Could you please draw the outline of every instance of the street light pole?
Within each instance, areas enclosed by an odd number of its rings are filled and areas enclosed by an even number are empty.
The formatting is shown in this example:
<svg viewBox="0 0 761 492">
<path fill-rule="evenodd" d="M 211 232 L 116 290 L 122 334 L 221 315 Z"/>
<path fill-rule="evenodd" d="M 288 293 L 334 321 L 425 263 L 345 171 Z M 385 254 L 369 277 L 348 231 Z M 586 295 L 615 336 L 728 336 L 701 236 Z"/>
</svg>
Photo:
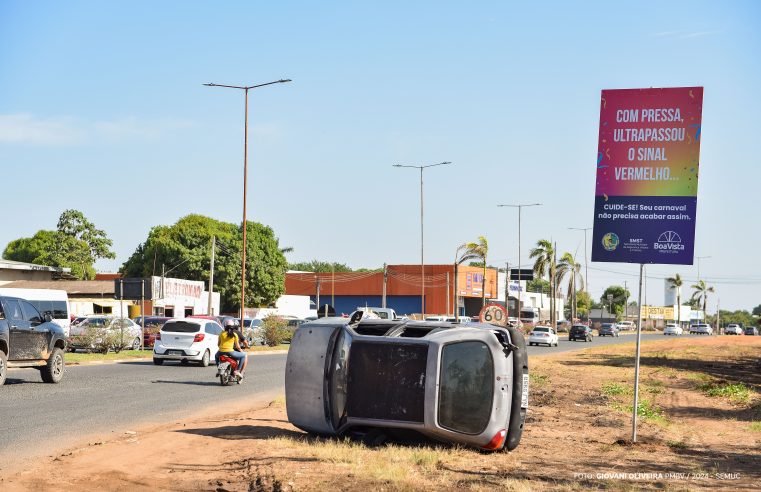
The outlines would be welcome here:
<svg viewBox="0 0 761 492">
<path fill-rule="evenodd" d="M 521 211 L 523 207 L 540 206 L 543 204 L 539 203 L 532 203 L 530 204 L 499 204 L 498 207 L 509 207 L 518 209 L 518 257 L 516 262 L 517 268 L 519 272 L 518 279 L 520 281 L 522 276 L 520 271 L 521 267 Z M 522 299 L 522 289 L 519 289 L 518 296 L 519 296 L 517 314 L 516 318 L 520 318 Z M 509 271 L 506 273 L 509 280 Z M 504 308 L 508 309 L 507 304 Z"/>
<path fill-rule="evenodd" d="M 238 86 L 207 83 L 202 85 L 212 87 L 219 87 L 243 90 L 245 95 L 244 124 L 244 162 L 243 185 L 243 199 L 242 238 L 243 242 L 242 251 L 242 267 L 241 290 L 240 319 L 240 325 L 243 330 L 245 313 L 245 289 L 246 267 L 247 231 L 247 215 L 246 211 L 247 197 L 247 165 L 248 119 L 248 94 L 249 90 L 265 86 L 282 83 L 291 82 L 291 79 L 280 79 L 280 80 L 249 86 Z"/>
<path fill-rule="evenodd" d="M 424 252 L 424 214 L 423 191 L 423 170 L 427 168 L 452 164 L 450 161 L 446 161 L 439 163 L 419 166 L 413 165 L 406 165 L 396 164 L 392 167 L 401 168 L 412 168 L 420 170 L 420 222 L 421 228 L 420 232 L 421 238 L 421 245 L 420 249 L 421 259 L 421 310 L 422 318 L 425 319 L 425 293 Z"/>
<path fill-rule="evenodd" d="M 696 256 L 697 264 L 697 280 L 699 284 L 700 278 L 700 260 L 703 259 L 708 259 L 713 257 L 711 256 Z"/>
<path fill-rule="evenodd" d="M 589 292 L 589 288 L 588 284 L 589 280 L 588 271 L 588 267 L 587 244 L 587 231 L 592 230 L 591 226 L 590 228 L 576 228 L 570 227 L 567 229 L 571 230 L 584 231 L 584 243 L 585 265 L 585 289 L 588 294 Z"/>
</svg>

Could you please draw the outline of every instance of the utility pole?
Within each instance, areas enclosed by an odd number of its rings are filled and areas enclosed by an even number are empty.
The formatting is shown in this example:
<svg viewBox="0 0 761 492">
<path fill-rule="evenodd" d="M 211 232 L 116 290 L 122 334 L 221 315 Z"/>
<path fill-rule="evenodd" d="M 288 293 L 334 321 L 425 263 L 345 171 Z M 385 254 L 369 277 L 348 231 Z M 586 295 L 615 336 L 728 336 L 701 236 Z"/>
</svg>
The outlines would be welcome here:
<svg viewBox="0 0 761 492">
<path fill-rule="evenodd" d="M 145 341 L 145 279 L 141 279 L 141 350 L 145 349 L 144 343 Z"/>
<path fill-rule="evenodd" d="M 382 298 L 382 307 L 385 308 L 387 307 L 387 282 L 388 276 L 387 265 L 385 262 L 383 265 L 383 275 Z"/>
<path fill-rule="evenodd" d="M 628 281 L 624 280 L 624 285 L 625 291 L 624 295 L 625 295 L 624 319 L 625 320 L 626 320 L 628 313 L 628 298 L 629 294 L 627 286 L 627 282 Z"/>
<path fill-rule="evenodd" d="M 335 264 L 332 264 L 332 268 L 331 269 L 332 273 L 331 292 L 331 304 L 335 309 Z"/>
<path fill-rule="evenodd" d="M 505 306 L 506 316 L 510 317 L 509 316 L 509 293 L 510 277 L 509 262 L 505 262 L 506 267 L 505 270 L 506 274 L 505 281 Z"/>
<path fill-rule="evenodd" d="M 319 309 L 320 305 L 320 278 L 318 274 L 316 277 L 316 301 L 318 309 Z"/>
<path fill-rule="evenodd" d="M 209 315 L 213 315 L 213 298 L 214 276 L 215 254 L 215 236 L 212 236 L 211 256 L 210 265 L 209 282 L 208 305 L 208 309 L 207 311 Z"/>
<path fill-rule="evenodd" d="M 446 273 L 446 313 L 449 314 L 450 310 L 450 298 L 449 294 L 450 290 L 450 276 L 448 270 Z"/>
</svg>

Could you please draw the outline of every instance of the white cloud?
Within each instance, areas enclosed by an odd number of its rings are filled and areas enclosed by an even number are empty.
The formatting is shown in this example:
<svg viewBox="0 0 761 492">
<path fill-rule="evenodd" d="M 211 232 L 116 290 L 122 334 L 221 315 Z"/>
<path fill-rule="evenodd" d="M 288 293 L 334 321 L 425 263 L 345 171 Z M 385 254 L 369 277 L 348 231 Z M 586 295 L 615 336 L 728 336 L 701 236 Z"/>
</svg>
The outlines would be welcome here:
<svg viewBox="0 0 761 492">
<path fill-rule="evenodd" d="M 184 129 L 193 125 L 192 121 L 169 118 L 150 120 L 141 120 L 130 118 L 114 120 L 90 121 L 80 118 L 66 116 L 48 117 L 40 117 L 26 113 L 17 114 L 0 114 L 0 143 L 51 146 L 85 145 L 89 143 L 105 141 L 116 142 L 150 140 L 157 139 L 169 132 Z"/>
</svg>

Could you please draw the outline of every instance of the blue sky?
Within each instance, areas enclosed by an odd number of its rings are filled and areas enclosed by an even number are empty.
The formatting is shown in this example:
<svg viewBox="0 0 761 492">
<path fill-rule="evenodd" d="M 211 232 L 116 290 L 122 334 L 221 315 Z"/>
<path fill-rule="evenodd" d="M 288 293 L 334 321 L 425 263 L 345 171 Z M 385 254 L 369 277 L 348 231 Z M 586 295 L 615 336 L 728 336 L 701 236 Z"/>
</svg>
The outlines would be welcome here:
<svg viewBox="0 0 761 492">
<path fill-rule="evenodd" d="M 600 89 L 701 85 L 705 87 L 696 252 L 703 257 L 700 274 L 714 286 L 723 309 L 751 308 L 761 303 L 761 264 L 752 246 L 760 243 L 758 185 L 761 180 L 756 118 L 761 112 L 761 5 L 756 2 L 522 2 L 41 2 L 5 1 L 0 4 L 0 166 L 5 187 L 0 202 L 6 212 L 0 244 L 55 227 L 58 215 L 66 208 L 77 208 L 113 239 L 118 260 L 98 263 L 99 271 L 116 271 L 155 225 L 170 224 L 190 212 L 239 223 L 242 204 L 243 95 L 231 90 L 203 87 L 202 83 L 252 84 L 290 77 L 294 82 L 255 90 L 250 96 L 248 219 L 271 225 L 283 244 L 296 248 L 288 259 L 339 261 L 355 267 L 419 262 L 419 181 L 415 170 L 391 168 L 392 164 L 455 163 L 425 173 L 426 263 L 451 263 L 457 245 L 485 235 L 490 243 L 490 263 L 517 262 L 517 212 L 495 204 L 541 202 L 544 206 L 523 210 L 521 263 L 528 267 L 528 249 L 540 238 L 553 238 L 561 251 L 584 253 L 583 233 L 566 229 L 592 225 Z M 590 263 L 591 294 L 598 298 L 605 286 L 626 281 L 636 296 L 636 265 Z M 679 273 L 691 283 L 697 277 L 697 267 L 648 266 L 647 302 L 663 302 L 663 277 Z"/>
</svg>

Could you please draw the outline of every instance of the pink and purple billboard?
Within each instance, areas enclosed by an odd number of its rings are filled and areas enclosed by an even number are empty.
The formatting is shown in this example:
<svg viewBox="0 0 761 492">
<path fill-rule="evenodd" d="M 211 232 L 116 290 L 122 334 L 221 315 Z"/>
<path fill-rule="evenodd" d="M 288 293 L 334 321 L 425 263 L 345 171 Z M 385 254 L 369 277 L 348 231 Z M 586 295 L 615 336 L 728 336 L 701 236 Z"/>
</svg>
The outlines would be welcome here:
<svg viewBox="0 0 761 492">
<path fill-rule="evenodd" d="M 603 90 L 601 101 L 592 257 L 592 261 L 671 264 L 692 264 L 693 260 L 703 91 L 702 87 Z"/>
</svg>

